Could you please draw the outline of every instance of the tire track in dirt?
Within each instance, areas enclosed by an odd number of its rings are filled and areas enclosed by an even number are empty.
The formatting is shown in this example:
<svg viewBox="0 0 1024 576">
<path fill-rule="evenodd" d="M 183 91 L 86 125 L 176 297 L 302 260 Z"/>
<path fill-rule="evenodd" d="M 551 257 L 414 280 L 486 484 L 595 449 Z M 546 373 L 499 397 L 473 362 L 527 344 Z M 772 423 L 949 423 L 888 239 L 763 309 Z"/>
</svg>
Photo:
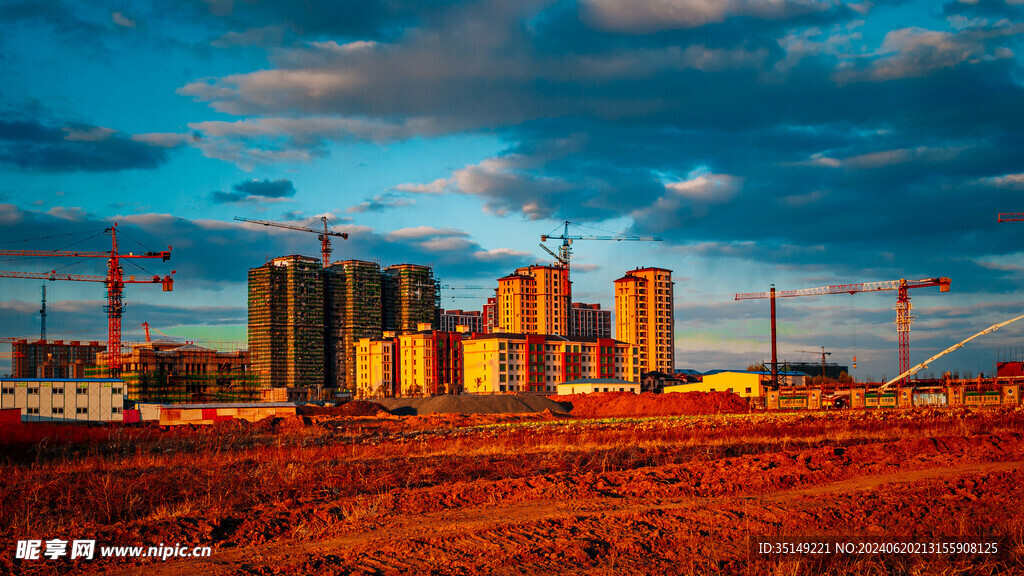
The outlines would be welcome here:
<svg viewBox="0 0 1024 576">
<path fill-rule="evenodd" d="M 943 458 L 910 462 L 910 469 L 875 473 L 866 467 L 854 469 L 854 476 L 780 491 L 705 497 L 693 494 L 642 498 L 607 494 L 561 500 L 539 500 L 441 510 L 422 514 L 368 518 L 357 523 L 348 534 L 306 542 L 283 540 L 245 548 L 220 548 L 209 559 L 191 559 L 145 564 L 144 571 L 154 576 L 201 573 L 207 576 L 245 571 L 245 565 L 295 565 L 305 559 L 329 556 L 342 566 L 369 573 L 386 574 L 428 570 L 443 561 L 458 574 L 458 568 L 488 558 L 488 572 L 496 574 L 548 569 L 554 564 L 580 562 L 597 554 L 651 557 L 654 548 L 680 530 L 679 518 L 686 518 L 685 528 L 698 536 L 710 535 L 730 526 L 749 533 L 768 530 L 815 507 L 821 498 L 974 475 L 1020 472 L 1024 462 L 1018 450 L 982 450 L 977 454 L 955 449 L 956 442 L 935 442 Z M 715 554 L 730 556 L 742 555 L 746 543 L 734 539 L 719 541 Z M 136 574 L 142 566 L 109 565 L 105 574 Z M 638 476 L 658 473 L 659 469 L 638 469 L 614 474 Z M 561 549 L 550 551 L 552 539 L 561 541 Z M 823 480 L 812 475 L 803 480 L 813 482 Z"/>
</svg>

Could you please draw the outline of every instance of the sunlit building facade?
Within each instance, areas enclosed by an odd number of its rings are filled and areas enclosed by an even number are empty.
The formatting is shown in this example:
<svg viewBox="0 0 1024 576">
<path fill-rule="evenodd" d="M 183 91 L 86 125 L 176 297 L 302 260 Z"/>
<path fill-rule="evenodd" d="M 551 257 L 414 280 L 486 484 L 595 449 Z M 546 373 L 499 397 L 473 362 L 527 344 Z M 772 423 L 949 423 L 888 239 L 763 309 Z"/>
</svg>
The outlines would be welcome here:
<svg viewBox="0 0 1024 576">
<path fill-rule="evenodd" d="M 674 373 L 674 339 L 673 286 L 670 270 L 659 268 L 639 268 L 629 272 L 615 282 L 616 339 L 632 344 L 638 349 L 641 372 L 657 371 L 669 374 Z"/>
</svg>

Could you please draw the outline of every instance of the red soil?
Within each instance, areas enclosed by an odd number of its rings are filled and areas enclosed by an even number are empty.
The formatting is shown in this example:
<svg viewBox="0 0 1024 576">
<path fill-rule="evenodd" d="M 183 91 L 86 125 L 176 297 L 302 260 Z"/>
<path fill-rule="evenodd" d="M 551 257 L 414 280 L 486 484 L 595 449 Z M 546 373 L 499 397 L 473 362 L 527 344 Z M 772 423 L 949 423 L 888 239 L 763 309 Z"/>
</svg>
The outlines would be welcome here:
<svg viewBox="0 0 1024 576">
<path fill-rule="evenodd" d="M 1024 479 L 1024 410 L 991 409 L 778 413 L 612 422 L 583 419 L 501 415 L 338 418 L 331 429 L 288 418 L 297 429 L 264 438 L 251 428 L 208 428 L 204 435 L 162 438 L 116 455 L 41 461 L 0 469 L 0 543 L 0 574 L 146 574 L 150 576 L 253 574 L 365 575 L 586 574 L 870 574 L 1024 574 L 1024 518 L 1019 513 L 1019 487 Z M 154 545 L 161 542 L 213 547 L 212 557 L 160 560 L 14 561 L 14 542 L 29 538 L 96 538 L 99 544 Z M 758 552 L 757 542 L 996 543 L 996 553 L 778 555 Z M 505 420 L 501 426 L 459 427 L 483 416 Z M 415 428 L 370 429 L 377 424 Z"/>
<path fill-rule="evenodd" d="M 552 400 L 572 404 L 571 415 L 575 417 L 598 418 L 722 414 L 750 412 L 748 403 L 736 394 L 724 392 L 694 392 L 659 394 L 645 392 L 639 395 L 628 392 L 609 392 L 602 393 L 548 396 Z"/>
<path fill-rule="evenodd" d="M 297 412 L 299 416 L 371 416 L 388 411 L 382 406 L 374 402 L 357 400 L 349 402 L 333 407 L 321 407 L 313 405 L 305 405 L 298 407 Z"/>
</svg>

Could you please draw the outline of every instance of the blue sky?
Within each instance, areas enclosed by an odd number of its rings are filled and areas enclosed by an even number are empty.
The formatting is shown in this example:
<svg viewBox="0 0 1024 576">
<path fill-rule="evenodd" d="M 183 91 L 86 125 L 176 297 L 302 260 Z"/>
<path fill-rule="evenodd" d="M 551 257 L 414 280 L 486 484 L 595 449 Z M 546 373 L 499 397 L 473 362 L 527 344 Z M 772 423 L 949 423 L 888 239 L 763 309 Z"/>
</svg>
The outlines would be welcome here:
<svg viewBox="0 0 1024 576">
<path fill-rule="evenodd" d="M 171 263 L 144 263 L 148 273 L 178 272 L 173 294 L 142 284 L 127 287 L 124 338 L 141 338 L 141 322 L 189 338 L 244 339 L 246 270 L 280 254 L 320 252 L 315 235 L 246 227 L 232 217 L 315 222 L 323 215 L 352 238 L 335 243 L 335 257 L 430 264 L 445 283 L 490 285 L 517 266 L 550 260 L 536 244 L 566 219 L 585 227 L 576 233 L 658 235 L 664 242 L 576 242 L 572 286 L 577 299 L 613 307 L 612 280 L 638 266 L 661 266 L 675 271 L 677 366 L 705 369 L 742 366 L 768 357 L 767 301 L 733 302 L 733 293 L 888 280 L 950 276 L 953 290 L 922 289 L 910 293 L 918 316 L 911 337 L 913 363 L 987 326 L 1021 313 L 1021 225 L 995 222 L 997 213 L 1024 210 L 1024 92 L 1021 59 L 1024 3 L 1018 0 L 851 2 L 828 0 L 671 0 L 655 3 L 603 0 L 503 2 L 185 0 L 175 3 L 44 0 L 0 4 L 5 33 L 0 39 L 0 249 L 108 248 L 102 229 L 118 221 L 124 251 L 174 247 Z M 858 356 L 857 378 L 896 375 L 895 292 L 780 300 L 780 352 L 788 360 L 815 360 L 803 351 L 824 345 L 841 364 Z M 99 283 L 48 283 L 51 337 L 106 339 Z M 0 325 L 7 336 L 38 335 L 38 281 L 1 279 Z M 999 348 L 1022 346 L 1022 328 L 1011 326 L 931 366 L 931 371 L 992 372 Z M 9 258 L 3 270 L 102 274 L 102 263 Z M 482 299 L 447 298 L 445 307 L 478 308 Z"/>
</svg>

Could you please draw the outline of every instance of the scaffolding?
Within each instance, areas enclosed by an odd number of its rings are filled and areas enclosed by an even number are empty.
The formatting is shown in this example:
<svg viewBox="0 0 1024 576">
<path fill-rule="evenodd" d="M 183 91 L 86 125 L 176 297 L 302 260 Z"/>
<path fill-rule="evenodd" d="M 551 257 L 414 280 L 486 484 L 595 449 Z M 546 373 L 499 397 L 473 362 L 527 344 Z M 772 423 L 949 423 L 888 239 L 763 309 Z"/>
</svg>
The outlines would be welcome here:
<svg viewBox="0 0 1024 576">
<path fill-rule="evenodd" d="M 339 261 L 323 269 L 315 259 L 289 255 L 249 271 L 248 341 L 254 372 L 261 388 L 332 387 L 356 390 L 356 345 L 361 338 L 380 338 L 385 330 L 401 334 L 415 333 L 423 322 L 437 329 L 440 323 L 440 285 L 429 266 L 406 264 L 391 266 L 382 271 L 379 263 L 359 260 Z"/>
<path fill-rule="evenodd" d="M 122 355 L 122 373 L 120 379 L 126 383 L 127 398 L 138 402 L 157 403 L 229 402 L 254 401 L 259 400 L 259 383 L 256 374 L 250 370 L 249 352 L 244 351 L 222 352 L 189 344 L 165 341 L 135 345 L 129 354 Z M 98 356 L 98 366 L 86 368 L 86 377 L 95 377 L 105 374 L 107 359 L 105 353 Z"/>
<path fill-rule="evenodd" d="M 323 269 L 318 259 L 293 255 L 274 259 L 260 268 L 250 269 L 248 277 L 248 344 L 253 366 L 261 388 L 288 387 L 306 387 L 319 388 L 325 384 L 325 307 Z"/>
<path fill-rule="evenodd" d="M 12 353 L 13 361 L 12 372 L 15 378 L 83 378 L 85 366 L 96 365 L 96 356 L 106 350 L 106 344 L 94 341 L 90 342 L 51 340 L 32 341 L 23 339 L 12 341 Z"/>
<path fill-rule="evenodd" d="M 417 331 L 419 323 L 429 323 L 435 331 L 440 325 L 440 283 L 434 277 L 432 269 L 427 266 L 411 264 L 400 264 L 387 267 L 384 272 L 384 330 L 395 331 L 398 335 L 407 334 Z"/>
<path fill-rule="evenodd" d="M 352 390 L 356 389 L 356 344 L 360 338 L 382 337 L 382 275 L 379 263 L 357 260 L 348 260 L 332 264 L 326 284 L 330 286 L 330 325 L 332 329 L 327 338 L 328 358 L 334 360 L 328 370 L 336 376 L 333 385 Z"/>
</svg>

